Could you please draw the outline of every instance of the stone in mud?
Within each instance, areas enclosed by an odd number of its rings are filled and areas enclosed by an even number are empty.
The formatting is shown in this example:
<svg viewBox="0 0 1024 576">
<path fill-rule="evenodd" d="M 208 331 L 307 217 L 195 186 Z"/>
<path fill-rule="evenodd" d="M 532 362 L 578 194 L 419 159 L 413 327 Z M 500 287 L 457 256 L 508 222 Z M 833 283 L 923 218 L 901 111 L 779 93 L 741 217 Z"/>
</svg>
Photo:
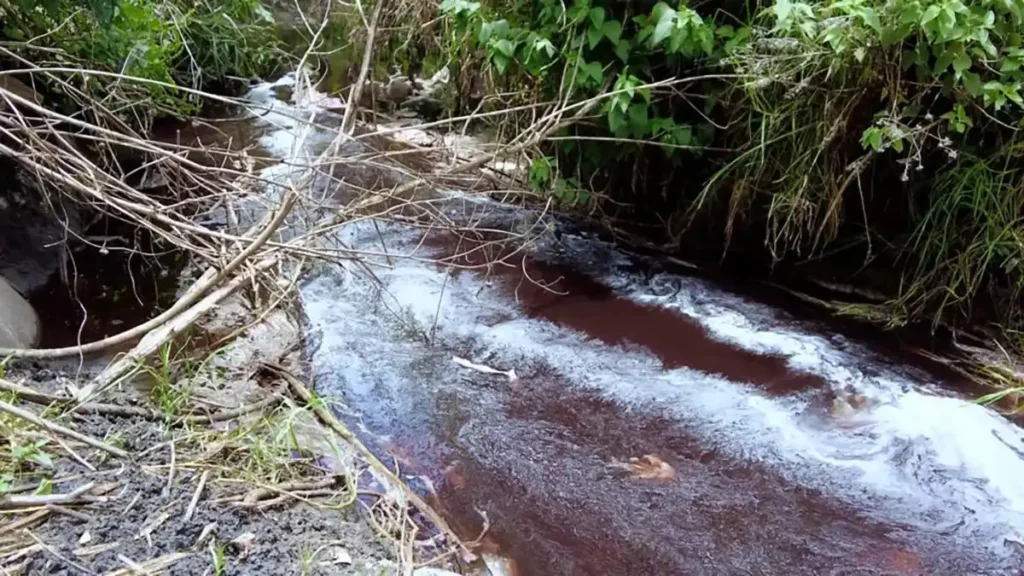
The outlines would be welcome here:
<svg viewBox="0 0 1024 576">
<path fill-rule="evenodd" d="M 0 276 L 0 348 L 31 348 L 38 342 L 40 325 L 38 317 L 30 304 Z"/>
</svg>

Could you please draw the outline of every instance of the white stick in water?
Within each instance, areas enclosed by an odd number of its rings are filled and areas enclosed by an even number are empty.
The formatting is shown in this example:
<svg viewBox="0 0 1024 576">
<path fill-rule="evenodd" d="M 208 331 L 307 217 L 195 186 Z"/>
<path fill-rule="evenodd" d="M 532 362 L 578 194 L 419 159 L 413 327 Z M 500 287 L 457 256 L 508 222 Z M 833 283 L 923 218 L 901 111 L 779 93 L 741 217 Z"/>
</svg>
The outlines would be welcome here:
<svg viewBox="0 0 1024 576">
<path fill-rule="evenodd" d="M 514 368 L 507 371 L 501 371 L 485 365 L 474 363 L 466 359 L 455 356 L 453 356 L 453 361 L 460 366 L 483 373 L 487 374 L 502 375 L 507 377 L 511 381 L 519 380 Z"/>
</svg>

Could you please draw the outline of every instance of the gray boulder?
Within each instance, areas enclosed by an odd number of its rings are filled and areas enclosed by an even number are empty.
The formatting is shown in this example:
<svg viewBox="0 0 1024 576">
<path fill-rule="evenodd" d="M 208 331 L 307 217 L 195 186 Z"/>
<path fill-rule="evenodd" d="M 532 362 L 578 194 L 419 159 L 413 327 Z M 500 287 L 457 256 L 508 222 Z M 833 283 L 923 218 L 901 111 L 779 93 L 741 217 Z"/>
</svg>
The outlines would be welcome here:
<svg viewBox="0 0 1024 576">
<path fill-rule="evenodd" d="M 4 278 L 0 277 L 0 348 L 31 348 L 38 343 L 40 328 L 38 316 L 32 307 Z"/>
</svg>

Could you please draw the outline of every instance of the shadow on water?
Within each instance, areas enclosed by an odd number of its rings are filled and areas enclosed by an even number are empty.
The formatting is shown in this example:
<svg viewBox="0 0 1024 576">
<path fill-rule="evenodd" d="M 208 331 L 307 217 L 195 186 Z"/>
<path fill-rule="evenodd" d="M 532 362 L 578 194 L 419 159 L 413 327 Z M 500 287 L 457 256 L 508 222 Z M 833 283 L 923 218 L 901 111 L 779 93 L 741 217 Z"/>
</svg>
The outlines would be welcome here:
<svg viewBox="0 0 1024 576">
<path fill-rule="evenodd" d="M 41 325 L 40 348 L 62 347 L 97 341 L 132 328 L 160 314 L 175 301 L 178 287 L 178 273 L 185 264 L 185 257 L 178 251 L 155 252 L 145 233 L 135 233 L 111 222 L 102 222 L 86 230 L 82 237 L 89 239 L 89 245 L 73 241 L 65 265 L 67 282 L 59 271 L 53 273 L 45 284 L 29 294 L 29 300 L 37 312 Z"/>
</svg>

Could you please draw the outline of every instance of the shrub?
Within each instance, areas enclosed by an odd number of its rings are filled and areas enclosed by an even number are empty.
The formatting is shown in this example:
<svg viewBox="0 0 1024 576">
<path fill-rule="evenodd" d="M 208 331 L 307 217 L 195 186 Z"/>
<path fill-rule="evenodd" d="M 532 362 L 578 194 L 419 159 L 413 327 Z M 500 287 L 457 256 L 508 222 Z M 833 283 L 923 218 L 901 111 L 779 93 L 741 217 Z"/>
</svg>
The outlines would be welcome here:
<svg viewBox="0 0 1024 576">
<path fill-rule="evenodd" d="M 226 90 L 232 79 L 245 79 L 270 73 L 277 67 L 280 58 L 272 14 L 257 0 L 92 0 L 85 5 L 71 0 L 0 0 L 3 37 L 14 42 L 14 52 L 41 66 L 73 67 L 127 75 L 195 89 Z M 152 108 L 175 114 L 186 114 L 195 110 L 198 100 L 194 95 L 156 84 L 145 84 L 145 94 L 133 93 L 140 85 L 93 76 L 88 79 L 93 90 L 122 91 L 125 101 L 134 102 L 136 111 Z"/>
<path fill-rule="evenodd" d="M 894 323 L 927 317 L 953 319 L 952 311 L 968 314 L 979 295 L 994 295 L 1004 320 L 1018 315 L 1017 293 L 1022 280 L 1024 181 L 1019 174 L 1024 72 L 1024 0 L 838 0 L 687 3 L 603 0 L 474 2 L 467 0 L 444 0 L 441 4 L 452 61 L 483 63 L 495 92 L 513 90 L 521 100 L 545 100 L 557 95 L 576 102 L 609 89 L 619 92 L 604 102 L 600 119 L 580 123 L 551 141 L 546 157 L 535 159 L 530 183 L 575 204 L 595 197 L 578 189 L 601 189 L 638 207 L 637 212 L 662 223 L 678 241 L 678 225 L 716 219 L 725 230 L 722 247 L 742 228 L 745 243 L 760 242 L 771 261 L 845 262 L 847 268 L 901 269 L 889 314 Z"/>
</svg>

